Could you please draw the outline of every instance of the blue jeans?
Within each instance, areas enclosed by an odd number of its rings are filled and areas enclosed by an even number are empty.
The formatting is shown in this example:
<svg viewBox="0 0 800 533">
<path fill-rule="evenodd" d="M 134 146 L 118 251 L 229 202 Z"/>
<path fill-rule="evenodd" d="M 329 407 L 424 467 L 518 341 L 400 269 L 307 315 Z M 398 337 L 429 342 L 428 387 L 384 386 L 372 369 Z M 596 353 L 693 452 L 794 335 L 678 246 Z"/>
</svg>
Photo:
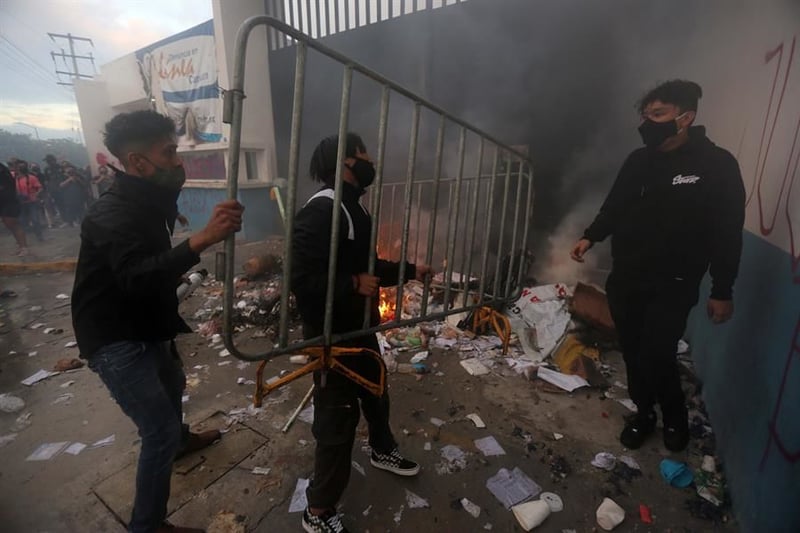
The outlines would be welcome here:
<svg viewBox="0 0 800 533">
<path fill-rule="evenodd" d="M 141 441 L 141 447 L 136 478 L 136 493 L 129 529 L 130 533 L 151 533 L 161 526 L 166 517 L 172 467 L 176 455 L 188 435 L 188 427 L 182 424 L 182 397 L 186 382 L 181 361 L 171 342 L 146 342 L 122 341 L 105 346 L 92 355 L 88 363 L 89 368 L 97 373 L 123 411 L 136 424 Z"/>
</svg>

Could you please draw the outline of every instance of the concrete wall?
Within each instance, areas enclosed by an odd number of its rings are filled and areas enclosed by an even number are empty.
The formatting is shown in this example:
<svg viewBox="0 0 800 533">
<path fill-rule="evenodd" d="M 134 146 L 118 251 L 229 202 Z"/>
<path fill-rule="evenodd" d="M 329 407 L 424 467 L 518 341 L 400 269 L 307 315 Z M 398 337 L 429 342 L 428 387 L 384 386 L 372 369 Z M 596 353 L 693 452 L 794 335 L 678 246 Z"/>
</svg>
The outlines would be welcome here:
<svg viewBox="0 0 800 533">
<path fill-rule="evenodd" d="M 800 186 L 796 177 L 800 151 L 800 43 L 800 5 L 790 0 L 755 2 L 732 0 L 655 2 L 560 0 L 473 0 L 445 9 L 411 15 L 324 38 L 322 42 L 384 74 L 509 143 L 529 145 L 537 167 L 537 206 L 532 245 L 537 249 L 540 279 L 547 281 L 603 280 L 609 266 L 607 245 L 596 246 L 588 266 L 571 266 L 567 249 L 593 217 L 627 153 L 639 145 L 635 101 L 647 89 L 663 79 L 690 78 L 704 87 L 697 123 L 707 125 L 710 138 L 738 156 L 748 192 L 748 212 L 741 272 L 735 291 L 736 315 L 732 323 L 712 328 L 701 305 L 694 312 L 687 332 L 730 483 L 735 509 L 744 532 L 800 532 L 800 322 Z M 310 54 L 300 171 L 305 171 L 310 151 L 319 138 L 337 130 L 342 69 Z M 280 174 L 285 172 L 294 59 L 293 48 L 274 51 L 271 62 Z M 369 146 L 376 145 L 378 89 L 355 83 L 350 127 L 361 132 Z M 407 144 L 402 120 L 408 108 L 400 102 L 396 130 L 390 125 L 388 160 L 402 172 Z M 306 182 L 299 201 L 314 187 Z M 704 302 L 709 290 L 707 281 L 700 299 Z"/>
</svg>

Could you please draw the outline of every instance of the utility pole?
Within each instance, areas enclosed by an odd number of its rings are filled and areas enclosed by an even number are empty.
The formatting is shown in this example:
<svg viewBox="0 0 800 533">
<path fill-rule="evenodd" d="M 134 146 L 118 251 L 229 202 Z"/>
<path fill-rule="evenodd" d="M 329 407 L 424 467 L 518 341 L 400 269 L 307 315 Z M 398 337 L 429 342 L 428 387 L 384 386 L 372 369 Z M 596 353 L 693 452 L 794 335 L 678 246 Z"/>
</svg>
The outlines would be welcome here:
<svg viewBox="0 0 800 533">
<path fill-rule="evenodd" d="M 78 62 L 79 59 L 92 61 L 92 68 L 96 71 L 94 59 L 90 51 L 88 55 L 77 55 L 75 51 L 75 41 L 82 41 L 87 42 L 93 47 L 95 46 L 90 38 L 73 36 L 71 33 L 63 34 L 48 33 L 48 35 L 54 43 L 59 39 L 64 39 L 68 41 L 70 52 L 68 55 L 62 47 L 61 53 L 51 52 L 51 57 L 53 61 L 55 69 L 57 75 L 63 74 L 69 76 L 71 80 L 83 78 L 88 79 L 92 79 L 94 75 L 81 74 Z M 66 66 L 66 58 L 72 59 L 72 70 L 59 70 L 56 64 L 56 57 L 61 57 Z M 73 86 L 73 82 L 66 83 L 59 81 L 56 83 L 60 85 Z"/>
</svg>

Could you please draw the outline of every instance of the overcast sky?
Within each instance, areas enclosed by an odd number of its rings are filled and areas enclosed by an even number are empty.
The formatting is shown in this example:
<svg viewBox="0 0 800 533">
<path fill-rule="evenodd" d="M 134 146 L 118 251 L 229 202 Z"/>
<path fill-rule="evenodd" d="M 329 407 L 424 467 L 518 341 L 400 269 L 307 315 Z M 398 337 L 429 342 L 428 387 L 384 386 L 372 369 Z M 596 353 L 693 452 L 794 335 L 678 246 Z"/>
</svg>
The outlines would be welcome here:
<svg viewBox="0 0 800 533">
<path fill-rule="evenodd" d="M 42 138 L 60 137 L 77 138 L 76 130 L 81 126 L 71 87 L 58 86 L 51 51 L 60 52 L 62 46 L 69 52 L 66 40 L 51 41 L 47 33 L 70 34 L 93 39 L 94 47 L 84 42 L 76 43 L 76 54 L 87 55 L 91 52 L 98 66 L 212 18 L 211 0 L 0 0 L 0 125 L 0 129 L 33 134 L 32 128 L 15 124 L 21 122 L 36 126 Z M 80 73 L 93 73 L 90 61 L 80 61 Z M 68 70 L 61 60 L 57 59 L 58 70 Z M 61 75 L 61 81 L 69 82 L 68 77 Z"/>
</svg>

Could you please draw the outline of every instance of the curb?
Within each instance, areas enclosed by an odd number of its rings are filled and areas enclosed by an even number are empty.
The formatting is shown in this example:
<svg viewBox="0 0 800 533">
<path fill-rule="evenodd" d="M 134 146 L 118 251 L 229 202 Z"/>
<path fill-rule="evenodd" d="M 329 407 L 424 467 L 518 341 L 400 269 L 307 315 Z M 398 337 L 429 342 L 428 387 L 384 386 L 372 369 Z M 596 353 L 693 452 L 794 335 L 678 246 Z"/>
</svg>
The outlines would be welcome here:
<svg viewBox="0 0 800 533">
<path fill-rule="evenodd" d="M 77 259 L 68 259 L 64 260 L 47 262 L 23 263 L 0 263 L 0 274 L 11 275 L 37 273 L 72 272 L 76 269 Z"/>
</svg>

